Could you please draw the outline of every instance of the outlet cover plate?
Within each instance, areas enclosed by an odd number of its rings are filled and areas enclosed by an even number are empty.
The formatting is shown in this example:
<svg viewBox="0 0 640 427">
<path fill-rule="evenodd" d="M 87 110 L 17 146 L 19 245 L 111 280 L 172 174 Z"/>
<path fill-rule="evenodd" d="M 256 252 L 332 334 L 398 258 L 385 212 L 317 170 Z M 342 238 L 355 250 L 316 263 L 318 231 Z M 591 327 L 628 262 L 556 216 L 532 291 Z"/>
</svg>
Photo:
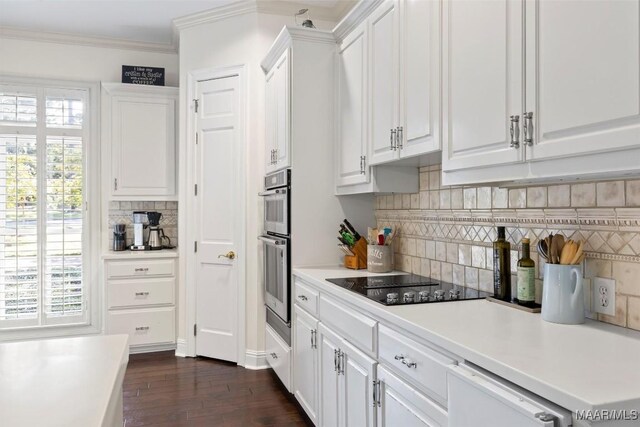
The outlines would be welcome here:
<svg viewBox="0 0 640 427">
<path fill-rule="evenodd" d="M 593 312 L 611 316 L 615 316 L 615 280 L 597 277 L 592 278 L 592 304 Z"/>
</svg>

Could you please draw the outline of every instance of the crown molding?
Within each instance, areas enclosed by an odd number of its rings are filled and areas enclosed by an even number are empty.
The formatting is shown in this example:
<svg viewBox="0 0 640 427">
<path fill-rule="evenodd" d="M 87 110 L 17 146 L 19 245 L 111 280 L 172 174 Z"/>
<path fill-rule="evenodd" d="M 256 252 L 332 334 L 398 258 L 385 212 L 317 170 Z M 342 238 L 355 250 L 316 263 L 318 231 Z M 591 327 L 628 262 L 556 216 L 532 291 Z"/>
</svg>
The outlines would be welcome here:
<svg viewBox="0 0 640 427">
<path fill-rule="evenodd" d="M 369 16 L 373 10 L 379 6 L 385 0 L 360 0 L 344 18 L 334 27 L 333 32 L 337 41 L 339 42 Z"/>
<path fill-rule="evenodd" d="M 34 31 L 8 27 L 0 27 L 0 38 L 14 39 L 31 41 L 56 43 L 105 48 L 130 50 L 170 54 L 177 54 L 177 45 L 166 43 L 157 43 L 137 41 L 103 37 L 83 36 L 66 33 L 38 31 Z"/>
<path fill-rule="evenodd" d="M 233 3 L 182 17 L 174 19 L 173 22 L 174 31 L 179 32 L 186 29 L 203 24 L 215 22 L 233 17 L 251 13 L 258 11 L 258 6 L 256 1 L 241 0 Z"/>
<path fill-rule="evenodd" d="M 267 54 L 261 63 L 261 67 L 266 74 L 272 68 L 285 49 L 289 47 L 294 40 L 306 41 L 310 42 L 331 44 L 335 45 L 335 40 L 331 31 L 321 30 L 290 26 L 284 26 L 271 46 Z"/>
</svg>

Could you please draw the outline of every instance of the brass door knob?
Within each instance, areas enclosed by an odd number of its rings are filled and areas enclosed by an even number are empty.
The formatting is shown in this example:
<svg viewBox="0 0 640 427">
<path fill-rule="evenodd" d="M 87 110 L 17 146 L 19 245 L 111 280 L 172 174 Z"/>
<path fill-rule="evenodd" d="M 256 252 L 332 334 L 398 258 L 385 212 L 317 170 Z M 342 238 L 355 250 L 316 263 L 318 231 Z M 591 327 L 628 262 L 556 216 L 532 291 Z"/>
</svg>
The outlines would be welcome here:
<svg viewBox="0 0 640 427">
<path fill-rule="evenodd" d="M 231 260 L 235 259 L 236 255 L 234 251 L 230 251 L 226 254 L 224 254 L 218 255 L 218 258 L 222 258 L 223 257 L 227 258 Z"/>
</svg>

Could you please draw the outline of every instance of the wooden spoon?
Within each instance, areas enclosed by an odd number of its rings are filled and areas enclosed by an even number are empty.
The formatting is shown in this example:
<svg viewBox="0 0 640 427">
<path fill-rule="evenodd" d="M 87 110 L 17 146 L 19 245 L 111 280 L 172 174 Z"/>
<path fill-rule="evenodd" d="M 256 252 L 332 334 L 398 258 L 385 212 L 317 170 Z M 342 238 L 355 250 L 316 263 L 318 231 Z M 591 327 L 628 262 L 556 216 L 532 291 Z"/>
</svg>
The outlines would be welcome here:
<svg viewBox="0 0 640 427">
<path fill-rule="evenodd" d="M 557 256 L 555 263 L 558 264 L 560 263 L 560 259 L 562 252 L 563 249 L 565 245 L 565 241 L 564 236 L 560 234 L 556 234 L 553 238 L 553 243 L 556 248 L 556 258 Z"/>
</svg>

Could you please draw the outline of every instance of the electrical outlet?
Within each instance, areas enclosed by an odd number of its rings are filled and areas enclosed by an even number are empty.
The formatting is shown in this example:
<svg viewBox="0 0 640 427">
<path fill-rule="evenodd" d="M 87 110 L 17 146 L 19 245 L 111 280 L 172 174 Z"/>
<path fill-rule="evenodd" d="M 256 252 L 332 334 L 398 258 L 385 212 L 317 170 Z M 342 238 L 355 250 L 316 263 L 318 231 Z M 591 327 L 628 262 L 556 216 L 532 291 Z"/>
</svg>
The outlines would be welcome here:
<svg viewBox="0 0 640 427">
<path fill-rule="evenodd" d="M 612 316 L 615 316 L 615 280 L 596 277 L 592 279 L 592 304 L 594 312 Z"/>
</svg>

